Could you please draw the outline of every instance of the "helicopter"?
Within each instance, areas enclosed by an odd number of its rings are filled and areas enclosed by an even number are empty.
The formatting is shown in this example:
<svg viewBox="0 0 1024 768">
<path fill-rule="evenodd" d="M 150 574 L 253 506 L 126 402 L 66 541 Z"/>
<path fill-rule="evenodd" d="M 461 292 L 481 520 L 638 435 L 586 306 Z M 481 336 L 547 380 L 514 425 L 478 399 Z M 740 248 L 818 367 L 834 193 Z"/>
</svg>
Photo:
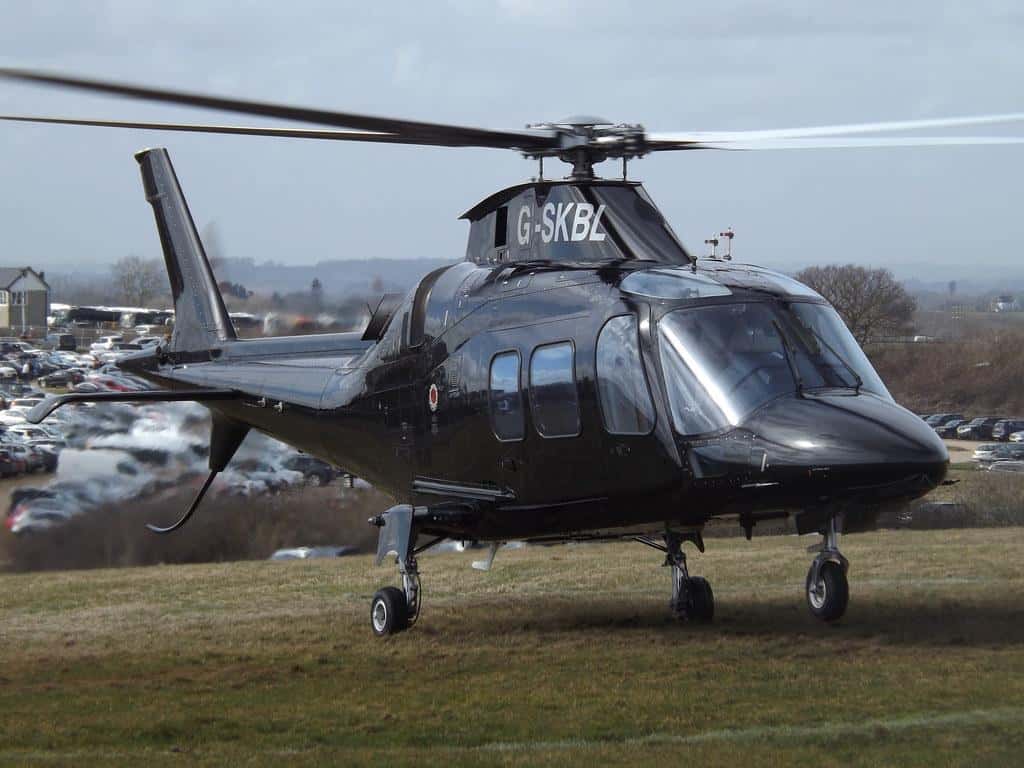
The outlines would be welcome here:
<svg viewBox="0 0 1024 768">
<path fill-rule="evenodd" d="M 627 177 L 627 161 L 662 151 L 789 149 L 1020 144 L 1024 138 L 1001 136 L 878 137 L 868 134 L 1022 121 L 1016 114 L 739 132 L 649 133 L 641 126 L 582 116 L 505 131 L 369 116 L 190 93 L 24 70 L 1 69 L 3 78 L 133 98 L 304 122 L 318 128 L 182 124 L 5 115 L 5 121 L 432 146 L 509 148 L 539 163 L 538 177 L 495 192 L 462 214 L 470 227 L 464 258 L 426 274 L 408 294 L 382 297 L 363 332 L 238 339 L 166 148 L 136 153 L 146 199 L 152 207 L 173 295 L 175 320 L 170 342 L 124 359 L 122 366 L 161 386 L 153 391 L 50 396 L 30 412 L 36 423 L 63 405 L 82 402 L 198 402 L 212 412 L 208 477 L 182 518 L 155 534 L 181 529 L 250 431 L 256 429 L 362 477 L 398 502 L 368 521 L 379 528 L 376 565 L 394 555 L 402 585 L 381 588 L 370 601 L 370 625 L 376 636 L 392 635 L 412 627 L 422 611 L 418 555 L 447 538 L 491 545 L 481 568 L 488 570 L 502 541 L 542 543 L 630 539 L 660 551 L 671 574 L 670 612 L 683 620 L 712 621 L 715 595 L 707 579 L 690 575 L 684 543 L 705 552 L 703 529 L 712 520 L 735 521 L 749 539 L 760 522 L 792 517 L 798 533 L 822 536 L 803 588 L 810 613 L 826 622 L 843 617 L 849 601 L 848 561 L 839 549 L 842 534 L 870 529 L 885 506 L 915 500 L 945 482 L 949 460 L 945 445 L 924 421 L 897 404 L 836 311 L 813 289 L 782 273 L 723 257 L 697 259 L 683 245 L 641 183 Z M 611 158 L 622 161 L 622 178 L 600 178 L 593 166 Z M 544 178 L 545 159 L 570 164 L 566 178 Z"/>
</svg>

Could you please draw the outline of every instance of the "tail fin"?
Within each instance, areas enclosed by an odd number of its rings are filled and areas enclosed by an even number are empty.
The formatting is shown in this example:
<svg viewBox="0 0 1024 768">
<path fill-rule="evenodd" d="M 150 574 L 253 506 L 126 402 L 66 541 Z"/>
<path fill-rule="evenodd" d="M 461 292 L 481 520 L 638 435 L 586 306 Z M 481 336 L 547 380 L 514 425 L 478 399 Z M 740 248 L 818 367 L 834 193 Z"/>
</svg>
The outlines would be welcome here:
<svg viewBox="0 0 1024 768">
<path fill-rule="evenodd" d="M 184 352 L 202 352 L 237 338 L 200 239 L 166 149 L 145 149 L 135 155 L 140 167 L 147 201 L 152 205 L 169 276 L 175 311 L 175 322 L 169 351 Z"/>
</svg>

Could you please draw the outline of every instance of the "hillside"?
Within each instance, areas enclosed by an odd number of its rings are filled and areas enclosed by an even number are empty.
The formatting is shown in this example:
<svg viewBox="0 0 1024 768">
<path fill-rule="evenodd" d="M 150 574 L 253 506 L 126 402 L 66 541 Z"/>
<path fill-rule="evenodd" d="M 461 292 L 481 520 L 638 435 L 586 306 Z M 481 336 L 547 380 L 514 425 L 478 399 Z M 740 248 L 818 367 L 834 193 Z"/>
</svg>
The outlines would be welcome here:
<svg viewBox="0 0 1024 768">
<path fill-rule="evenodd" d="M 926 343 L 891 345 L 869 349 L 871 359 L 896 400 L 914 412 L 956 411 L 971 415 L 1024 415 L 1024 332 L 1012 331 L 958 342 Z"/>
</svg>

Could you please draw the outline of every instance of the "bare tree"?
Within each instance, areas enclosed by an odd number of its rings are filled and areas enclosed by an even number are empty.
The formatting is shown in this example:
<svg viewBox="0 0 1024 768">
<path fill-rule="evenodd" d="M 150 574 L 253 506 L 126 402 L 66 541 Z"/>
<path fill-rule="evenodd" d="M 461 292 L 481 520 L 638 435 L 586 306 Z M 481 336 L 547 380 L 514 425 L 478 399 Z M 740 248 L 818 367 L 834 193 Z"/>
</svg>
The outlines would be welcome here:
<svg viewBox="0 0 1024 768">
<path fill-rule="evenodd" d="M 818 292 L 835 307 L 860 345 L 880 336 L 905 333 L 910 329 L 917 302 L 887 269 L 870 269 L 850 264 L 809 267 L 798 273 L 795 277 Z"/>
<path fill-rule="evenodd" d="M 202 229 L 201 238 L 206 256 L 215 274 L 222 268 L 225 256 L 219 227 L 215 221 L 211 221 Z"/>
<path fill-rule="evenodd" d="M 117 261 L 111 268 L 116 289 L 122 300 L 133 306 L 144 307 L 150 301 L 165 291 L 167 287 L 167 281 L 162 263 L 155 259 L 143 259 L 135 255 L 130 255 Z"/>
</svg>

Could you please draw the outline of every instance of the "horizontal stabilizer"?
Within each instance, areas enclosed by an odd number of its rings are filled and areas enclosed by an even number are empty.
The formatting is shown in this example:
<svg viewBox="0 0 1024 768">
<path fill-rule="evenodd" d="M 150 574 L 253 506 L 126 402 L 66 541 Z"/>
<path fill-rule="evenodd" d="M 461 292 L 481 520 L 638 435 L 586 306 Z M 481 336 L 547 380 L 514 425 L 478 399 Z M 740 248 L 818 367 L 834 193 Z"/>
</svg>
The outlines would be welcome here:
<svg viewBox="0 0 1024 768">
<path fill-rule="evenodd" d="M 201 402 L 239 399 L 243 395 L 235 390 L 221 389 L 185 389 L 181 390 L 155 390 L 124 392 L 76 393 L 47 397 L 29 411 L 25 419 L 32 424 L 38 424 L 60 407 L 70 404 L 88 402 L 114 402 L 137 403 L 200 401 Z"/>
</svg>

